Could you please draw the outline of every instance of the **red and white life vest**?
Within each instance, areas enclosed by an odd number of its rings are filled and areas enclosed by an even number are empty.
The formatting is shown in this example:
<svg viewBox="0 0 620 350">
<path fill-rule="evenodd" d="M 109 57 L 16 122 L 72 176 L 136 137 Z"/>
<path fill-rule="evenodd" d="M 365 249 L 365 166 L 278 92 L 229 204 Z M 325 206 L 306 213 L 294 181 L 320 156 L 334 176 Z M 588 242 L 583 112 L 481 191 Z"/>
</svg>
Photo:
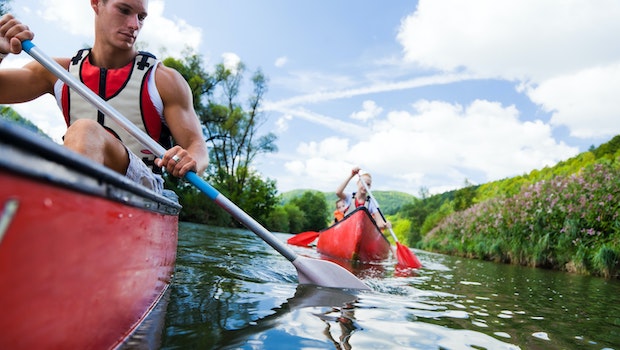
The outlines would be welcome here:
<svg viewBox="0 0 620 350">
<path fill-rule="evenodd" d="M 171 146 L 170 133 L 160 112 L 162 107 L 158 109 L 149 93 L 148 84 L 149 77 L 159 62 L 152 54 L 145 52 L 139 52 L 132 62 L 121 68 L 115 69 L 108 69 L 97 67 L 91 64 L 89 57 L 90 49 L 82 49 L 70 60 L 69 72 L 75 76 L 130 121 L 167 149 Z M 120 140 L 131 151 L 137 155 L 156 172 L 162 171 L 154 165 L 155 156 L 122 128 L 74 91 L 70 90 L 67 85 L 63 84 L 60 97 L 56 95 L 68 127 L 75 120 L 85 118 L 97 121 Z"/>
<path fill-rule="evenodd" d="M 353 192 L 350 198 L 347 198 L 346 202 L 347 208 L 345 211 L 346 214 L 349 214 L 359 207 L 362 206 L 366 206 L 371 214 L 373 214 L 375 210 L 376 212 L 376 207 L 374 206 L 370 200 L 370 196 L 367 196 L 366 200 L 364 201 L 359 202 L 356 197 L 356 192 Z"/>
</svg>

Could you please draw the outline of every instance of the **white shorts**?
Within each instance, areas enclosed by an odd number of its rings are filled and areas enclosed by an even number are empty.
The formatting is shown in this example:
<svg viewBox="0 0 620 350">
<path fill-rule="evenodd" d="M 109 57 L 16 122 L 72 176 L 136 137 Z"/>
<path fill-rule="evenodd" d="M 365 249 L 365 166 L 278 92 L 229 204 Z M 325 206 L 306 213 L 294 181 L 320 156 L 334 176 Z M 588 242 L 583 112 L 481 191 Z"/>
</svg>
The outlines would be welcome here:
<svg viewBox="0 0 620 350">
<path fill-rule="evenodd" d="M 146 187 L 159 194 L 162 194 L 163 190 L 163 179 L 161 175 L 153 173 L 153 171 L 137 156 L 131 151 L 127 150 L 129 157 L 129 164 L 127 169 L 126 176 L 128 178 L 132 181 L 142 185 Z"/>
</svg>

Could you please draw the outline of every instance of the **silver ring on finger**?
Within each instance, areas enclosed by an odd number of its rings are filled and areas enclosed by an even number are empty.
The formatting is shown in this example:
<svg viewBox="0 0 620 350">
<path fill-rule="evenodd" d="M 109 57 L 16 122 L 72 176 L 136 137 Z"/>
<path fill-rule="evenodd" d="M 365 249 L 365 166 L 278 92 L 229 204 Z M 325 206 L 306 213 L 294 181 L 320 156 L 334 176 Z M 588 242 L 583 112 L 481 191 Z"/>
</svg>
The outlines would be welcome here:
<svg viewBox="0 0 620 350">
<path fill-rule="evenodd" d="M 175 154 L 171 159 L 175 161 L 175 163 L 178 163 L 179 162 L 181 158 L 177 155 Z"/>
</svg>

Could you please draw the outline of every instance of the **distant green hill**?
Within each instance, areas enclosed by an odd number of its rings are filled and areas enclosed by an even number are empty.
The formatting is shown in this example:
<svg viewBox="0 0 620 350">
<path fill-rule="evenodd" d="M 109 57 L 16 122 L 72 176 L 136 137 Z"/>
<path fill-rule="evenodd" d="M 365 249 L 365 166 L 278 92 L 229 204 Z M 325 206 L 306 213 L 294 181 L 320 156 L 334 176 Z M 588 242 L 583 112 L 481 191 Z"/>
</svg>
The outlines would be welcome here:
<svg viewBox="0 0 620 350">
<path fill-rule="evenodd" d="M 382 211 L 385 215 L 392 215 L 399 211 L 404 205 L 410 204 L 418 200 L 416 197 L 407 193 L 394 191 L 373 191 L 372 193 L 378 202 Z M 318 192 L 322 191 L 307 189 L 298 189 L 285 192 L 281 194 L 281 204 L 284 205 L 294 198 L 301 196 L 305 191 Z M 327 206 L 330 210 L 335 208 L 335 202 L 337 198 L 335 192 L 321 192 L 323 193 L 326 198 Z"/>
</svg>

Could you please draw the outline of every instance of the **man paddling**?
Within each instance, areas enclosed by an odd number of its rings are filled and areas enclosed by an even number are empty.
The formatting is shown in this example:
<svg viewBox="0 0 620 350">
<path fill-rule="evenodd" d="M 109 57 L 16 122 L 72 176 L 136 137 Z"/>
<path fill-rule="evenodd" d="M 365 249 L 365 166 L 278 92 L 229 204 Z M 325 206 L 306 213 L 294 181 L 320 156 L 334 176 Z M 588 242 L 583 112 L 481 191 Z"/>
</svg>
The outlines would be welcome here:
<svg viewBox="0 0 620 350">
<path fill-rule="evenodd" d="M 178 72 L 161 64 L 153 55 L 136 50 L 135 43 L 147 14 L 148 0 L 91 0 L 91 6 L 95 14 L 95 40 L 91 49 L 81 50 L 71 58 L 60 58 L 55 61 L 85 82 L 87 86 L 164 147 L 170 147 L 170 137 L 176 145 L 166 151 L 161 159 L 157 158 L 136 141 L 124 130 L 75 93 L 38 62 L 32 62 L 19 69 L 0 69 L 0 103 L 8 104 L 26 102 L 48 93 L 55 97 L 64 115 L 68 128 L 63 138 L 65 146 L 98 162 L 159 193 L 163 191 L 163 178 L 158 174 L 162 168 L 175 177 L 183 177 L 189 170 L 201 174 L 208 166 L 208 152 L 197 116 L 194 110 L 191 92 L 187 83 Z M 33 39 L 35 33 L 8 13 L 0 19 L 0 61 L 9 53 L 17 54 L 21 52 L 21 41 Z"/>
</svg>

